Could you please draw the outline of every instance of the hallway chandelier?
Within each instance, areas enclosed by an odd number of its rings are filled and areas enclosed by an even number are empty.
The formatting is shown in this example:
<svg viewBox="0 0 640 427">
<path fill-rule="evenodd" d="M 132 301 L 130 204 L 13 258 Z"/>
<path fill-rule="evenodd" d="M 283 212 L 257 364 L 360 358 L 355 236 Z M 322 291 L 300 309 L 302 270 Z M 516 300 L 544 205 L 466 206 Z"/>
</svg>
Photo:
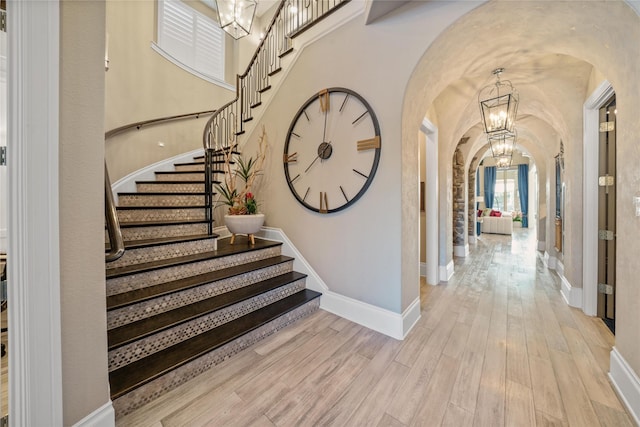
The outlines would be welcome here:
<svg viewBox="0 0 640 427">
<path fill-rule="evenodd" d="M 500 75 L 504 72 L 504 68 L 497 68 L 491 73 L 496 76 L 496 80 L 495 84 L 486 86 L 479 92 L 478 99 L 480 110 L 485 132 L 488 135 L 495 135 L 508 132 L 513 132 L 513 128 L 515 123 L 519 99 L 519 94 L 513 87 L 510 81 L 500 81 Z"/>
<path fill-rule="evenodd" d="M 506 169 L 510 167 L 512 162 L 512 157 L 513 156 L 509 155 L 508 156 L 504 156 L 498 157 L 495 158 L 496 163 L 496 167 L 499 169 Z"/>
<path fill-rule="evenodd" d="M 513 133 L 508 132 L 504 133 L 488 135 L 488 141 L 490 145 L 493 157 L 497 158 L 505 156 L 511 156 L 515 148 L 517 137 L 517 132 L 514 127 Z"/>
<path fill-rule="evenodd" d="M 256 0 L 217 0 L 217 9 L 220 27 L 229 34 L 236 40 L 250 34 L 252 23 L 254 18 L 257 5 Z"/>
</svg>

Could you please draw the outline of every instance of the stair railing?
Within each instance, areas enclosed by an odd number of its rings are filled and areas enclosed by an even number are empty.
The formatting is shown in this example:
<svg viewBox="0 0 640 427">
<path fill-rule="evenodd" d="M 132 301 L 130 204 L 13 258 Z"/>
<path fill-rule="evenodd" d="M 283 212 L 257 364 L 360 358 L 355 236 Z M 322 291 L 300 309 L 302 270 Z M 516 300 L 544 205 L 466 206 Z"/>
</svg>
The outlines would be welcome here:
<svg viewBox="0 0 640 427">
<path fill-rule="evenodd" d="M 213 159 L 220 153 L 238 146 L 237 137 L 245 132 L 245 124 L 253 119 L 252 109 L 262 104 L 262 93 L 271 88 L 271 77 L 280 71 L 282 58 L 293 50 L 292 39 L 314 25 L 325 17 L 351 0 L 283 0 L 279 5 L 274 16 L 244 73 L 236 76 L 236 97 L 215 112 L 205 126 L 203 134 L 203 144 L 205 151 L 205 193 L 207 217 L 210 224 L 208 233 L 212 234 L 213 206 L 212 194 L 213 180 Z"/>
<path fill-rule="evenodd" d="M 106 224 L 110 245 L 110 251 L 106 253 L 105 259 L 107 263 L 117 260 L 124 254 L 125 250 L 124 242 L 120 226 L 110 181 L 107 164 L 105 158 L 105 214 Z M 111 130 L 105 133 L 105 141 L 114 135 L 134 129 L 139 130 L 143 127 L 168 122 L 193 118 L 199 118 L 208 114 L 213 114 L 216 110 L 208 110 L 199 112 L 177 115 L 167 116 L 159 118 L 141 121 L 125 125 Z"/>
</svg>

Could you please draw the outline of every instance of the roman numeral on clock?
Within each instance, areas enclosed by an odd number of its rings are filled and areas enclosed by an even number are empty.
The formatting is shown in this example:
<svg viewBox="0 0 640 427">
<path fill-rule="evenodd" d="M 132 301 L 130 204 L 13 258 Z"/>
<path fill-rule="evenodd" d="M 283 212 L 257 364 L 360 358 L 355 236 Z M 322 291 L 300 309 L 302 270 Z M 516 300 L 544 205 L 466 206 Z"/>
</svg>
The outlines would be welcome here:
<svg viewBox="0 0 640 427">
<path fill-rule="evenodd" d="M 296 151 L 295 153 L 289 154 L 284 154 L 283 159 L 284 163 L 290 163 L 297 162 L 297 159 L 298 155 Z"/>
<path fill-rule="evenodd" d="M 320 192 L 320 205 L 319 212 L 322 213 L 328 213 L 329 208 L 328 205 L 328 200 L 327 193 L 325 192 Z"/>
<path fill-rule="evenodd" d="M 361 151 L 380 148 L 380 139 L 379 135 L 369 139 L 357 141 L 357 151 Z"/>
<path fill-rule="evenodd" d="M 327 89 L 324 89 L 318 93 L 320 105 L 320 108 L 323 113 L 326 113 L 330 108 L 330 98 L 329 93 Z"/>
</svg>

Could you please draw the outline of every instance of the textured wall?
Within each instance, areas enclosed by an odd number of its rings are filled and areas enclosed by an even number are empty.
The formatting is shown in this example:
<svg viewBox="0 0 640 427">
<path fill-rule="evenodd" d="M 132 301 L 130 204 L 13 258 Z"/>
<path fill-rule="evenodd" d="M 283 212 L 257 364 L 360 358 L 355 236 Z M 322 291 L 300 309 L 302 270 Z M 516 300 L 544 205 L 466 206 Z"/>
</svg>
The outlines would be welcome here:
<svg viewBox="0 0 640 427">
<path fill-rule="evenodd" d="M 104 70 L 103 66 L 105 7 L 104 2 L 61 2 L 60 9 L 61 38 L 59 174 L 61 304 L 63 397 L 64 425 L 72 425 L 109 401 L 109 393 L 107 365 L 106 303 L 104 247 L 104 147 L 102 143 L 104 131 Z"/>
</svg>

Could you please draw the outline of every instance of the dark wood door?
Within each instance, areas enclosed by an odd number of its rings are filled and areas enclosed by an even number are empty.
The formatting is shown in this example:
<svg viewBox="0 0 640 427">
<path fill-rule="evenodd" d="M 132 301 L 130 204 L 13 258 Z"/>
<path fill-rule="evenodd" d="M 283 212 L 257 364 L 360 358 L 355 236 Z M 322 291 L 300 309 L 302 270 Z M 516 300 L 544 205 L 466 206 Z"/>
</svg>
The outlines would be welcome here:
<svg viewBox="0 0 640 427">
<path fill-rule="evenodd" d="M 598 231 L 599 235 L 598 246 L 598 316 L 602 318 L 610 329 L 615 333 L 616 255 L 616 131 L 616 102 L 615 95 L 600 108 L 599 149 Z"/>
</svg>

